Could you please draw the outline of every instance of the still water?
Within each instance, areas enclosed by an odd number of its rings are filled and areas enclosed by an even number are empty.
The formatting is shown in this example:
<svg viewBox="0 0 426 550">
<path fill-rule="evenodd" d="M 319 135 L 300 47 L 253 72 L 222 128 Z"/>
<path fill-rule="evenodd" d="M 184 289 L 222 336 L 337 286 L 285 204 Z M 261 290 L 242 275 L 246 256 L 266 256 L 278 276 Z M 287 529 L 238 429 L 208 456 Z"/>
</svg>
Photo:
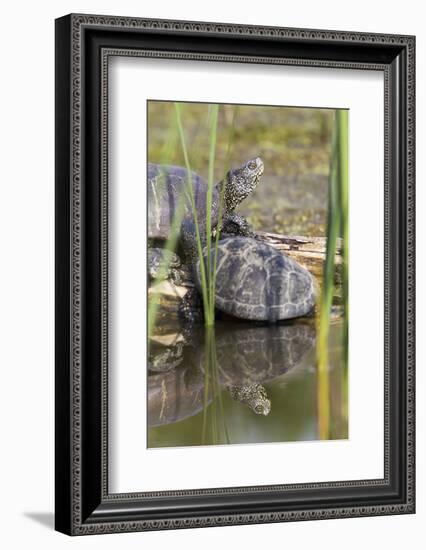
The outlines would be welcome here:
<svg viewBox="0 0 426 550">
<path fill-rule="evenodd" d="M 343 362 L 342 321 L 336 317 L 331 325 L 329 344 L 329 367 L 325 375 L 327 379 L 324 386 L 324 375 L 317 372 L 315 349 L 316 338 L 314 319 L 283 323 L 276 325 L 260 325 L 219 319 L 214 329 L 207 331 L 202 326 L 184 330 L 177 324 L 150 342 L 148 381 L 148 447 L 164 447 L 251 443 L 306 441 L 321 439 L 344 439 L 348 437 L 347 405 L 347 373 Z"/>
</svg>

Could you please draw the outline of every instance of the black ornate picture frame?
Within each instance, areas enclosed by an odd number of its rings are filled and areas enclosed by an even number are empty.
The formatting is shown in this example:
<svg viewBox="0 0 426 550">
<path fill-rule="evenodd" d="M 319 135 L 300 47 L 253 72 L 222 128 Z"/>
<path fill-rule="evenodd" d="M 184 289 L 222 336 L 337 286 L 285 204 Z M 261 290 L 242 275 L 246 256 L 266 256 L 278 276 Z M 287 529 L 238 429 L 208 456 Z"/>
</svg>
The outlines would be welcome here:
<svg viewBox="0 0 426 550">
<path fill-rule="evenodd" d="M 56 530 L 75 535 L 366 516 L 415 513 L 414 390 L 414 329 L 415 73 L 415 37 L 409 36 L 221 24 L 72 14 L 56 20 L 56 433 Z M 384 141 L 385 281 L 384 475 L 383 479 L 180 491 L 120 494 L 108 493 L 108 382 L 107 201 L 108 186 L 107 151 L 108 95 L 107 90 L 108 58 L 118 56 L 239 62 L 381 71 L 384 76 Z"/>
</svg>

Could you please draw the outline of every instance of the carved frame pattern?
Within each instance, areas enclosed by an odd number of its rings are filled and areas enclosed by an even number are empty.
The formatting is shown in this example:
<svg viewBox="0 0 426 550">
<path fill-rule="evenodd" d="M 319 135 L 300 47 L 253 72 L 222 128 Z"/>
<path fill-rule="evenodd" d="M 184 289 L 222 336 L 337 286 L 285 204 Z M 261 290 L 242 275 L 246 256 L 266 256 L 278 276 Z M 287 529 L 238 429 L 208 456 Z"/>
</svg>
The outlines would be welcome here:
<svg viewBox="0 0 426 550">
<path fill-rule="evenodd" d="M 57 461 L 65 461 L 56 483 L 68 483 L 68 490 L 57 495 L 57 529 L 74 535 L 225 525 L 414 513 L 414 250 L 415 90 L 415 39 L 411 36 L 404 36 L 227 24 L 84 15 L 70 15 L 57 22 L 57 50 L 67 51 L 69 63 L 69 87 L 66 99 L 69 103 L 69 196 L 64 207 L 69 209 L 69 267 L 69 287 L 70 317 L 62 321 L 69 329 L 69 364 L 64 383 L 70 393 L 69 409 L 66 413 L 58 403 L 63 393 L 63 386 L 57 390 L 57 418 L 64 414 L 69 421 L 68 448 L 65 452 L 62 437 L 57 430 Z M 100 515 L 83 513 L 84 477 L 82 470 L 84 441 L 82 410 L 84 375 L 82 320 L 84 316 L 84 231 L 91 230 L 82 223 L 85 217 L 83 191 L 85 155 L 82 124 L 85 114 L 83 101 L 85 32 L 89 30 L 128 32 L 183 33 L 189 36 L 223 36 L 281 40 L 331 45 L 367 45 L 377 48 L 389 47 L 405 56 L 406 70 L 403 81 L 394 76 L 393 80 L 405 95 L 406 123 L 402 146 L 407 154 L 398 160 L 405 164 L 402 171 L 406 187 L 401 191 L 404 201 L 405 226 L 401 226 L 401 237 L 406 247 L 397 254 L 404 254 L 405 280 L 402 289 L 404 293 L 405 337 L 399 356 L 404 359 L 406 369 L 399 374 L 405 377 L 405 442 L 404 497 L 401 502 L 359 505 L 307 507 L 303 510 L 252 511 L 248 513 L 220 513 L 145 519 L 143 513 L 133 519 L 119 520 L 117 513 Z M 390 275 L 393 247 L 390 231 L 397 205 L 393 204 L 389 192 L 392 161 L 391 151 L 395 149 L 394 122 L 391 117 L 391 103 L 396 90 L 392 88 L 391 62 L 347 61 L 328 59 L 180 52 L 112 47 L 102 47 L 100 72 L 101 86 L 100 146 L 101 258 L 101 393 L 101 450 L 100 489 L 102 503 L 135 503 L 143 498 L 260 493 L 264 492 L 303 491 L 307 489 L 337 489 L 386 486 L 390 484 L 390 415 L 393 404 L 390 392 L 391 321 L 390 316 Z M 116 55 L 249 63 L 263 63 L 384 71 L 385 86 L 385 305 L 385 368 L 385 475 L 383 480 L 344 481 L 340 482 L 150 493 L 108 494 L 107 477 L 108 356 L 107 349 L 108 284 L 107 199 L 108 190 L 107 151 L 108 93 L 108 58 Z M 63 377 L 63 353 L 57 356 L 57 378 Z M 57 178 L 57 193 L 62 193 L 61 166 Z M 62 244 L 63 231 L 59 229 L 56 234 Z M 67 74 L 58 71 L 58 79 Z M 59 138 L 57 148 L 64 147 Z"/>
</svg>

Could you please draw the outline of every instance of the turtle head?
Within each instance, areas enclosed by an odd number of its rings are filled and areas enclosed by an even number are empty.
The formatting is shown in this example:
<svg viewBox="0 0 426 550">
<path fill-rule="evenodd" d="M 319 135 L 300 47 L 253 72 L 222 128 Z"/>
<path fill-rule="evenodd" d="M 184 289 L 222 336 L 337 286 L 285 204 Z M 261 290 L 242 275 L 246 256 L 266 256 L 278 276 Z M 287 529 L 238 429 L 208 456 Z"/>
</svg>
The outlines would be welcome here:
<svg viewBox="0 0 426 550">
<path fill-rule="evenodd" d="M 226 208 L 228 212 L 232 212 L 256 187 L 264 170 L 264 165 L 262 160 L 258 157 L 248 161 L 240 167 L 229 171 L 226 176 L 225 181 L 225 185 L 224 196 Z"/>
</svg>

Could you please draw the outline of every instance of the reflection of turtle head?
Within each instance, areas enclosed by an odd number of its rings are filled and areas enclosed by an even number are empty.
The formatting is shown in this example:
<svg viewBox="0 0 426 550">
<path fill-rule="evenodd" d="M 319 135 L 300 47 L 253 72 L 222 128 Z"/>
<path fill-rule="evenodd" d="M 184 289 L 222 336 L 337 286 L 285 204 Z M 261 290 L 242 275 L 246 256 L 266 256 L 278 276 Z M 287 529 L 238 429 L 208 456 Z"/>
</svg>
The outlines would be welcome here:
<svg viewBox="0 0 426 550">
<path fill-rule="evenodd" d="M 231 212 L 255 189 L 264 170 L 264 165 L 262 160 L 258 157 L 250 160 L 237 169 L 233 169 L 228 172 L 226 178 L 225 197 L 226 211 Z"/>
<path fill-rule="evenodd" d="M 258 400 L 255 404 L 253 409 L 256 414 L 265 416 L 268 415 L 271 409 L 271 403 L 269 399 L 261 399 L 263 400 Z"/>
<path fill-rule="evenodd" d="M 259 384 L 248 384 L 250 385 L 238 386 L 232 386 L 229 388 L 231 396 L 236 400 L 249 406 L 256 414 L 267 416 L 271 410 L 271 402 L 268 398 L 265 387 Z"/>
</svg>

